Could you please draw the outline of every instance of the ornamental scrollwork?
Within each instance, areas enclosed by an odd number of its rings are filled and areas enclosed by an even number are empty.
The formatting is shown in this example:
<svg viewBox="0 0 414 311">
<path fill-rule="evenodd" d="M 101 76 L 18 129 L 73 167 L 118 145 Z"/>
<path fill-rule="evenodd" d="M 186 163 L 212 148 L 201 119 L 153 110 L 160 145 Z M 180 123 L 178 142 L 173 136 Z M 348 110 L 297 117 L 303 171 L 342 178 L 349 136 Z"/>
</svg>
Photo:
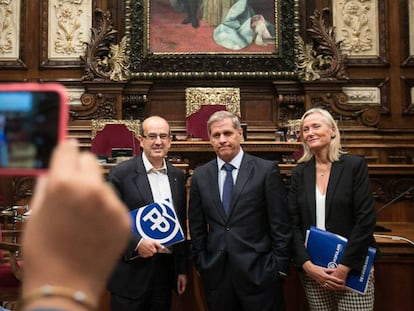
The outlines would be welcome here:
<svg viewBox="0 0 414 311">
<path fill-rule="evenodd" d="M 113 44 L 117 31 L 113 27 L 110 12 L 105 13 L 98 8 L 95 13 L 96 17 L 95 20 L 97 27 L 91 29 L 91 38 L 89 43 L 86 43 L 86 48 L 85 55 L 80 58 L 85 65 L 85 70 L 83 80 L 91 81 L 97 79 L 104 79 L 117 82 L 128 81 L 130 76 L 129 65 L 130 64 L 128 51 L 129 39 L 125 35 L 118 44 Z"/>
<path fill-rule="evenodd" d="M 310 18 L 312 26 L 308 31 L 313 40 L 311 43 L 305 43 L 303 39 L 298 35 L 296 36 L 297 62 L 298 77 L 303 81 L 326 80 L 347 80 L 348 78 L 345 68 L 346 56 L 341 52 L 340 47 L 341 42 L 336 42 L 335 28 L 328 24 L 329 9 L 325 8 L 320 11 L 316 10 Z"/>
</svg>

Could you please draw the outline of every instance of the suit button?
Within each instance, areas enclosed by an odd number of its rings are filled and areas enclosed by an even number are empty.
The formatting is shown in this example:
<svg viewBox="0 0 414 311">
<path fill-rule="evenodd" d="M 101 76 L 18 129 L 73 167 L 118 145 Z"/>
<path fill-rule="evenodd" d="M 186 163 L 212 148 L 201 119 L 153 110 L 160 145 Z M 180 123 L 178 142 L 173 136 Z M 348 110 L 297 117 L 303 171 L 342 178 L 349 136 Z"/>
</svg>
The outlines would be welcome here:
<svg viewBox="0 0 414 311">
<path fill-rule="evenodd" d="M 230 228 L 228 227 L 227 226 L 225 230 L 227 231 L 230 231 Z"/>
</svg>

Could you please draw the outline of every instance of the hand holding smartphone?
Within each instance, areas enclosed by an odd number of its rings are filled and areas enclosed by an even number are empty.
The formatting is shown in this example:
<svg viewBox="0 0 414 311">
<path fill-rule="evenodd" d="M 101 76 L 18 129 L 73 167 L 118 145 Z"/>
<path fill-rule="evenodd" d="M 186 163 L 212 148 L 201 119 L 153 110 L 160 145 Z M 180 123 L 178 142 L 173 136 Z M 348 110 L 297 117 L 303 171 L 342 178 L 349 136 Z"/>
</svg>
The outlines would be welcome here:
<svg viewBox="0 0 414 311">
<path fill-rule="evenodd" d="M 66 137 L 68 117 L 68 107 L 66 90 L 63 85 L 56 83 L 2 83 L 0 87 L 0 175 L 38 175 L 46 172 L 48 167 L 52 152 L 57 144 Z"/>
</svg>

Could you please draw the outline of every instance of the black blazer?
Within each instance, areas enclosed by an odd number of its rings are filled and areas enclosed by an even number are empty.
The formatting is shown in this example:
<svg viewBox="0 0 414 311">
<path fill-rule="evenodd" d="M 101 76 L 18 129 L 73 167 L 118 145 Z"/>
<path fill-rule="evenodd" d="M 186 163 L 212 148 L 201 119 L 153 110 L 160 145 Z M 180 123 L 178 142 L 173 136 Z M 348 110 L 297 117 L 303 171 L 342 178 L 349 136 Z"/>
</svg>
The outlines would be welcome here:
<svg viewBox="0 0 414 311">
<path fill-rule="evenodd" d="M 129 298 L 138 298 L 147 287 L 153 273 L 157 273 L 154 257 L 146 258 L 137 258 L 136 246 L 141 238 L 139 235 L 134 233 L 122 258 L 117 265 L 109 282 L 108 288 L 112 293 Z M 139 207 L 147 205 L 154 201 L 146 171 L 143 163 L 142 156 L 138 156 L 126 161 L 122 162 L 110 170 L 107 179 L 114 187 L 122 201 L 125 203 L 129 210 L 133 210 Z M 184 232 L 187 232 L 186 227 L 186 195 L 185 174 L 179 169 L 174 167 L 167 162 L 167 172 L 170 184 L 173 203 L 177 215 L 179 219 Z M 171 263 L 174 267 L 175 273 L 174 282 L 170 285 L 174 287 L 176 283 L 176 275 L 187 273 L 187 250 L 186 243 L 184 242 L 173 245 L 173 253 Z M 171 276 L 166 276 L 166 280 L 171 279 Z"/>
<path fill-rule="evenodd" d="M 217 159 L 213 160 L 195 170 L 191 181 L 189 211 L 190 230 L 192 247 L 196 267 L 199 271 L 204 284 L 211 289 L 215 288 L 220 281 L 223 269 L 231 269 L 234 283 L 245 288 L 245 290 L 254 292 L 264 287 L 279 276 L 279 272 L 287 273 L 289 264 L 291 241 L 291 229 L 289 222 L 286 191 L 276 163 L 252 156 L 245 153 L 243 157 L 234 188 L 230 212 L 227 218 L 224 212 L 219 193 Z"/>
<path fill-rule="evenodd" d="M 363 157 L 345 154 L 341 156 L 340 160 L 332 164 L 331 172 L 326 195 L 326 209 L 325 224 L 326 230 L 342 235 L 348 239 L 348 245 L 342 258 L 341 263 L 353 269 L 358 271 L 362 268 L 369 246 L 377 247 L 373 236 L 376 220 L 373 195 L 369 179 L 367 164 Z M 316 196 L 315 192 L 316 182 L 316 174 L 315 159 L 308 162 L 299 164 L 293 169 L 289 197 L 289 205 L 291 220 L 294 230 L 294 261 L 300 269 L 304 262 L 309 260 L 304 244 L 306 232 L 311 225 L 316 225 Z"/>
</svg>

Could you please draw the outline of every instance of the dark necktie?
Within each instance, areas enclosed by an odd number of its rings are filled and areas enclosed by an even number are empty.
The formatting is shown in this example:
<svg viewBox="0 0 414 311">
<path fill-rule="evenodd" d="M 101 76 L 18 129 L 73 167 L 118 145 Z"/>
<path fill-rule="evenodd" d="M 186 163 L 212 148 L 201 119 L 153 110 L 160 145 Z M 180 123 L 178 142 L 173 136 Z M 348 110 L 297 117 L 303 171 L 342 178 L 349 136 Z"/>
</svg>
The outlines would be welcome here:
<svg viewBox="0 0 414 311">
<path fill-rule="evenodd" d="M 233 180 L 232 171 L 235 167 L 229 163 L 225 163 L 222 168 L 222 169 L 226 170 L 226 177 L 223 186 L 222 202 L 225 213 L 228 215 L 230 207 L 232 195 L 233 187 Z"/>
</svg>

